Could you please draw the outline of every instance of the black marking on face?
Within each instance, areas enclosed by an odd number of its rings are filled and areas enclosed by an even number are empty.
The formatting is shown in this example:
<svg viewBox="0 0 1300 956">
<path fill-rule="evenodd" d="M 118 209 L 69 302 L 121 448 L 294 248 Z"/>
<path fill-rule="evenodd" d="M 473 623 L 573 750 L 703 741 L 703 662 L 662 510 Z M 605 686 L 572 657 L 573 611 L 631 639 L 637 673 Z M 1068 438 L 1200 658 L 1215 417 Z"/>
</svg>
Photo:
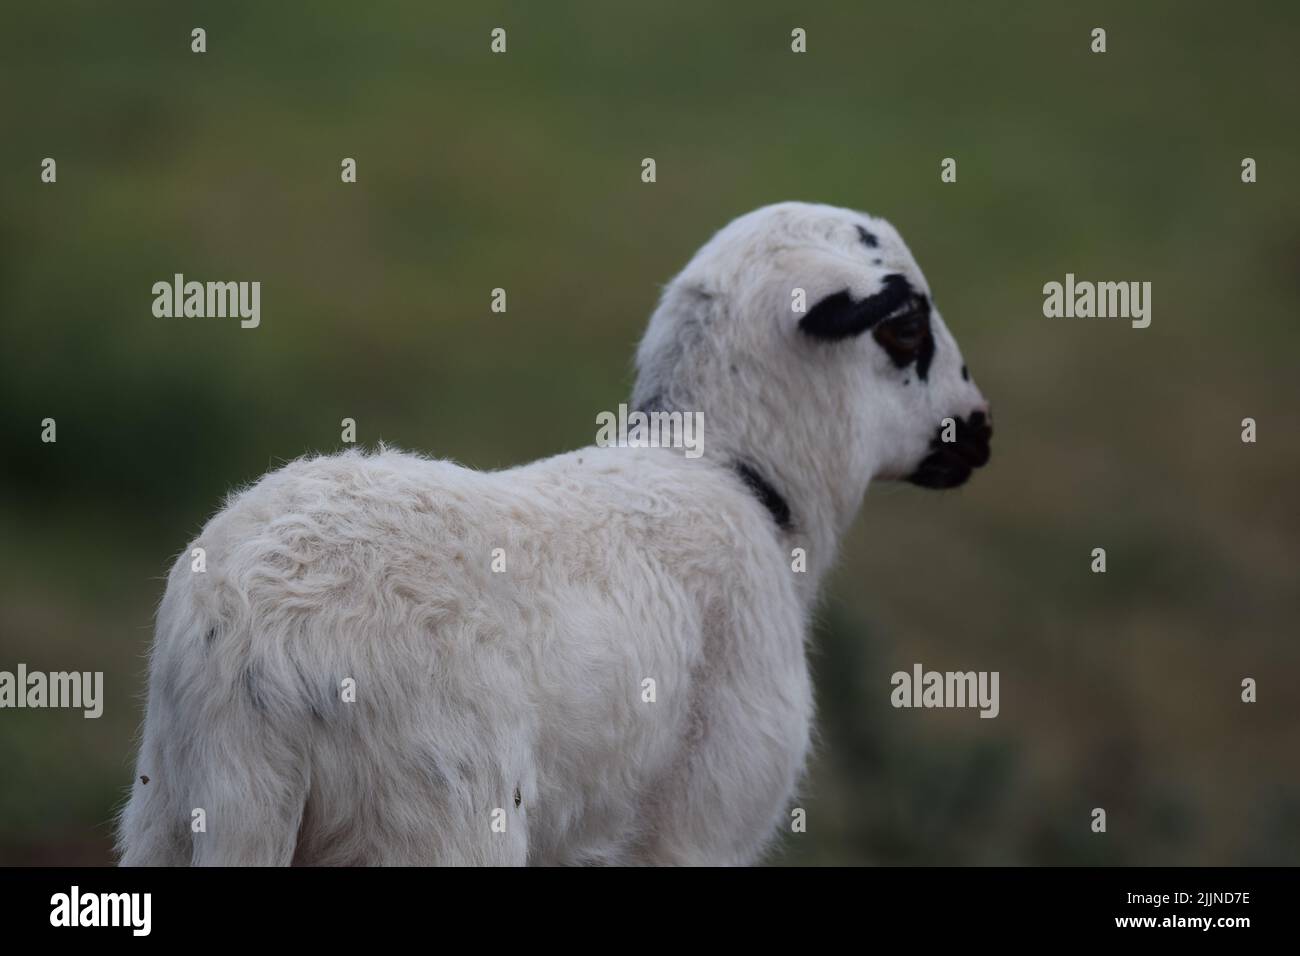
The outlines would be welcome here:
<svg viewBox="0 0 1300 956">
<path fill-rule="evenodd" d="M 514 792 L 514 805 L 517 809 L 520 807 L 522 800 L 521 789 L 517 786 Z"/>
<path fill-rule="evenodd" d="M 911 286 L 900 273 L 885 276 L 882 290 L 861 300 L 854 300 L 846 289 L 822 299 L 800 319 L 799 326 L 803 332 L 823 341 L 836 341 L 859 335 L 899 310 L 914 294 Z"/>
<path fill-rule="evenodd" d="M 205 643 L 210 644 L 214 641 L 217 635 L 217 628 L 214 626 L 209 628 L 205 635 Z"/>
<path fill-rule="evenodd" d="M 756 469 L 745 463 L 737 463 L 733 466 L 742 480 L 769 512 L 781 530 L 790 530 L 792 525 L 789 505 L 781 495 Z"/>
<path fill-rule="evenodd" d="M 890 317 L 876 325 L 872 333 L 874 340 L 884 348 L 896 368 L 904 368 L 915 362 L 917 376 L 922 382 L 926 381 L 935 350 L 930 317 L 931 310 L 928 297 L 918 293 L 911 293 L 909 299 Z"/>
<path fill-rule="evenodd" d="M 964 381 L 969 381 L 969 375 L 967 366 L 963 364 L 961 371 L 962 377 Z"/>
<path fill-rule="evenodd" d="M 906 481 L 925 488 L 942 489 L 960 486 L 969 478 L 973 470 L 988 464 L 991 454 L 992 421 L 982 412 L 976 411 L 968 418 L 955 418 L 955 442 L 942 441 L 943 425 L 938 426 L 929 446 L 930 450 Z"/>
<path fill-rule="evenodd" d="M 861 241 L 869 248 L 877 248 L 879 244 L 877 237 L 862 226 L 858 224 L 857 229 Z"/>
</svg>

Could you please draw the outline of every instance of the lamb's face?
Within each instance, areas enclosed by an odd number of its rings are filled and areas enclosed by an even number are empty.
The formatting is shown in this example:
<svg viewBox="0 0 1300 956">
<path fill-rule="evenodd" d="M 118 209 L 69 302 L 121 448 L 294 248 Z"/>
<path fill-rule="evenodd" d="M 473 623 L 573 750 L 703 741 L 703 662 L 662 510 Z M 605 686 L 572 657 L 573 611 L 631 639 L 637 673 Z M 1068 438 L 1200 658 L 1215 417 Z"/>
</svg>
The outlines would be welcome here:
<svg viewBox="0 0 1300 956">
<path fill-rule="evenodd" d="M 814 427 L 842 434 L 855 464 L 871 477 L 905 479 L 930 489 L 958 486 L 989 459 L 992 427 L 988 404 L 972 380 L 957 344 L 935 307 L 927 281 L 897 231 L 888 222 L 862 213 L 826 206 L 784 202 L 741 217 L 713 238 L 679 280 L 727 303 L 725 321 L 712 323 L 730 355 L 734 373 L 739 356 L 767 380 L 758 384 L 763 404 L 790 403 L 798 406 L 795 427 Z"/>
</svg>

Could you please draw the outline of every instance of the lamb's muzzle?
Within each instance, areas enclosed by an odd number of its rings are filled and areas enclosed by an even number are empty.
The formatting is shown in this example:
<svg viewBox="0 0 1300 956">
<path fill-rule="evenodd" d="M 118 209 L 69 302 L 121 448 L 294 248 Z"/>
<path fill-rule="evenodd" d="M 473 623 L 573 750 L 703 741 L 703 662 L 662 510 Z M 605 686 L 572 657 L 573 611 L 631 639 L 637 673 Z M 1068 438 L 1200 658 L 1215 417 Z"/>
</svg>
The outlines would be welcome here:
<svg viewBox="0 0 1300 956">
<path fill-rule="evenodd" d="M 975 468 L 983 467 L 990 460 L 992 427 L 991 418 L 982 411 L 975 411 L 967 418 L 955 418 L 955 441 L 947 442 L 942 441 L 943 425 L 939 426 L 931 443 L 931 450 L 907 480 L 921 487 L 943 489 L 960 486 L 966 482 Z"/>
</svg>

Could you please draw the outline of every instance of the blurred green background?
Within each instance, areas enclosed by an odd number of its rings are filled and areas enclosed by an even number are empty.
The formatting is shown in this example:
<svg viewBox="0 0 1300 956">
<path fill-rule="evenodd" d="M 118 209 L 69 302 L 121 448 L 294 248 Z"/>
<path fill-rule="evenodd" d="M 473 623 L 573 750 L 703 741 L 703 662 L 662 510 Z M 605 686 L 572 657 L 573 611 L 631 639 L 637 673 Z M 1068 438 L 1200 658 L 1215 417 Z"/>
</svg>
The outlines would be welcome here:
<svg viewBox="0 0 1300 956">
<path fill-rule="evenodd" d="M 819 615 L 814 662 L 821 713 L 820 745 L 804 791 L 808 833 L 783 839 L 773 863 L 1295 864 L 1300 861 L 1300 684 L 1296 427 L 1300 209 L 1295 110 L 1300 13 L 1294 4 L 782 3 L 96 3 L 8 4 L 0 15 L 0 588 L 0 668 L 104 670 L 106 713 L 97 722 L 68 711 L 0 711 L 0 863 L 108 863 L 111 813 L 129 787 L 151 620 L 168 564 L 230 489 L 301 453 L 339 448 L 340 418 L 355 417 L 361 444 L 384 441 L 489 469 L 591 443 L 595 414 L 629 395 L 632 351 L 663 284 L 718 227 L 755 206 L 792 198 L 852 206 L 891 218 L 911 245 L 998 421 L 993 465 L 955 494 L 879 485 L 870 492 Z M 1000 669 L 1002 715 L 890 709 L 889 674 L 919 661 L 934 669 Z M 241 331 L 236 320 L 154 318 L 150 286 L 178 271 L 197 279 L 262 280 L 262 327 Z M 1065 276 L 1153 282 L 1153 325 L 1043 318 L 1041 286 Z M 508 54 L 489 54 L 489 30 L 508 29 Z M 1089 573 L 1091 548 L 1108 549 L 1108 574 Z M 1241 157 L 1258 159 L 1259 183 L 1240 183 Z M 1259 680 L 1259 703 L 1239 702 L 1243 676 Z M 340 183 L 341 158 L 358 159 L 359 183 Z M 958 183 L 940 184 L 939 161 L 958 159 Z M 1090 833 L 1092 807 L 1107 808 L 1109 833 Z M 1108 29 L 1108 53 L 1089 52 L 1092 27 Z M 495 286 L 508 289 L 509 313 L 488 311 Z M 1239 441 L 1244 416 L 1259 421 L 1258 444 Z M 789 52 L 793 27 L 807 29 L 809 53 Z M 57 419 L 58 444 L 39 442 L 42 418 Z M 38 181 L 45 156 L 58 160 L 57 185 Z M 208 53 L 190 53 L 192 27 L 207 29 Z M 640 183 L 645 156 L 657 159 L 658 183 Z"/>
</svg>

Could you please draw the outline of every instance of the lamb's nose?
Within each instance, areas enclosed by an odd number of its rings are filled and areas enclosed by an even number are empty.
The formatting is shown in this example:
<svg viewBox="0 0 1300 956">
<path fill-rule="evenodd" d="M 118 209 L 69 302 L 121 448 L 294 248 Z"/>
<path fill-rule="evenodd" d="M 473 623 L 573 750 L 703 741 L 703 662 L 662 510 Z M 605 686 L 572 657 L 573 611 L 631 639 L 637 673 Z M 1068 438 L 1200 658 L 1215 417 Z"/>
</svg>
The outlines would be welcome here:
<svg viewBox="0 0 1300 956">
<path fill-rule="evenodd" d="M 990 457 L 990 445 L 992 430 L 991 420 L 987 404 L 983 410 L 974 411 L 965 422 L 966 428 L 962 430 L 964 434 L 959 433 L 959 439 L 966 438 L 966 447 L 959 446 L 959 451 L 973 467 L 981 467 L 987 463 Z"/>
</svg>

